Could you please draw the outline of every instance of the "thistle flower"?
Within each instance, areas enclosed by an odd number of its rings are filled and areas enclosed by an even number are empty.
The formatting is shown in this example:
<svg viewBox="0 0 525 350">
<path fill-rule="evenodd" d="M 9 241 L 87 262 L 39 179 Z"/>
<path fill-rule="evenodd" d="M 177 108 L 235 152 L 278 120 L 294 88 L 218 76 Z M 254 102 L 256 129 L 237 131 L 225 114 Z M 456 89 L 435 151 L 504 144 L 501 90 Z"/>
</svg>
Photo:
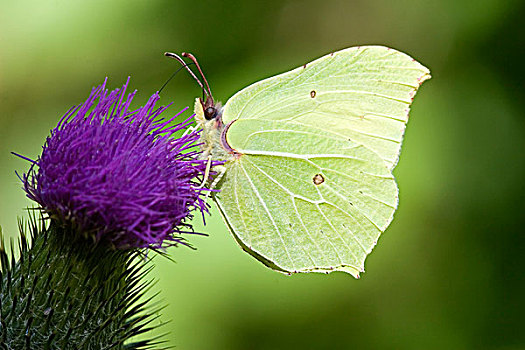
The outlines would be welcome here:
<svg viewBox="0 0 525 350">
<path fill-rule="evenodd" d="M 200 187 L 206 165 L 206 160 L 198 160 L 198 152 L 194 148 L 199 137 L 198 132 L 190 132 L 178 138 L 172 138 L 175 133 L 189 127 L 190 117 L 180 124 L 169 126 L 184 110 L 169 119 L 157 119 L 168 107 L 154 108 L 159 98 L 158 93 L 152 95 L 145 105 L 133 111 L 128 109 L 136 92 L 126 94 L 129 78 L 122 88 L 111 91 L 106 90 L 106 82 L 93 89 L 87 100 L 81 105 L 68 110 L 46 140 L 41 156 L 33 164 L 29 172 L 22 177 L 27 196 L 38 203 L 52 219 L 85 236 L 91 236 L 98 242 L 107 242 L 120 249 L 149 247 L 158 248 L 184 242 L 180 234 L 193 232 L 187 220 L 192 218 L 193 209 L 203 213 L 208 211 L 203 197 L 208 189 Z"/>
<path fill-rule="evenodd" d="M 106 91 L 106 82 L 92 91 L 86 102 L 66 113 L 46 141 L 41 155 L 36 161 L 23 157 L 33 163 L 29 171 L 21 177 L 27 196 L 36 201 L 51 220 L 44 220 L 45 216 L 30 216 L 29 225 L 20 225 L 19 257 L 8 256 L 0 233 L 0 349 L 151 349 L 165 344 L 160 337 L 143 337 L 160 324 L 153 323 L 159 310 L 148 307 L 150 299 L 142 301 L 151 283 L 144 279 L 150 267 L 137 248 L 156 248 L 183 243 L 180 233 L 193 232 L 188 221 L 195 209 L 203 214 L 208 210 L 203 197 L 209 190 L 200 186 L 207 164 L 195 149 L 199 134 L 190 131 L 177 138 L 172 136 L 187 127 L 190 119 L 176 125 L 170 125 L 182 112 L 168 119 L 159 119 L 167 107 L 155 108 L 160 95 L 154 94 L 143 107 L 130 111 L 130 105 L 135 93 L 125 94 L 129 79 L 120 90 Z M 94 244 L 84 239 L 74 239 L 84 236 L 91 237 L 102 244 Z"/>
</svg>

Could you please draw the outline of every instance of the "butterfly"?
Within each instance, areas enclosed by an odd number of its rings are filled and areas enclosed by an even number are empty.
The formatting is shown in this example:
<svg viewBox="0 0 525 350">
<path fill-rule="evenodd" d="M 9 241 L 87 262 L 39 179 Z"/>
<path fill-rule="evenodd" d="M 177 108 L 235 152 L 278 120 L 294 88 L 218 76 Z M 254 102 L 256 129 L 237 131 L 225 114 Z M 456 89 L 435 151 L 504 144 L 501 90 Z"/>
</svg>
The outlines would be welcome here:
<svg viewBox="0 0 525 350">
<path fill-rule="evenodd" d="M 237 92 L 223 106 L 214 100 L 209 86 L 195 57 L 190 54 L 182 54 L 196 64 L 205 85 L 187 68 L 202 87 L 205 99 L 197 98 L 195 104 L 196 127 L 202 130 L 201 138 L 203 157 L 213 160 L 225 161 L 223 165 L 214 167 L 215 176 L 212 185 L 219 190 L 213 197 L 229 230 L 241 248 L 270 268 L 285 273 L 344 271 L 357 278 L 364 270 L 364 261 L 391 222 L 398 203 L 398 190 L 392 171 L 397 163 L 411 103 L 420 85 L 431 76 L 429 70 L 408 55 L 390 48 L 379 46 L 359 46 L 333 52 L 290 71 L 257 82 Z M 166 53 L 184 63 L 178 55 Z"/>
</svg>

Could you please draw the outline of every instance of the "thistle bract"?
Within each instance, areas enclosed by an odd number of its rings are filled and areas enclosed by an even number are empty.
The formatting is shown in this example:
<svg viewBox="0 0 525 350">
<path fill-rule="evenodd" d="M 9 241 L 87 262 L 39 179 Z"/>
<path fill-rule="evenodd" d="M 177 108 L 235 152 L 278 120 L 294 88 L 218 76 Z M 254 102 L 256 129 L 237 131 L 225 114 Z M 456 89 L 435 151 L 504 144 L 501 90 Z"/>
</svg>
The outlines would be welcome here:
<svg viewBox="0 0 525 350">
<path fill-rule="evenodd" d="M 184 129 L 189 125 L 190 119 L 176 125 L 171 124 L 182 112 L 170 118 L 159 118 L 167 107 L 154 108 L 160 96 L 155 93 L 143 107 L 130 111 L 130 105 L 136 92 L 125 94 L 129 79 L 122 88 L 111 91 L 106 90 L 106 82 L 93 89 L 87 100 L 81 105 L 68 111 L 52 131 L 45 144 L 41 155 L 33 164 L 29 172 L 23 176 L 24 188 L 29 198 L 37 202 L 52 219 L 73 228 L 73 232 L 92 237 L 98 242 L 108 242 L 120 249 L 148 247 L 157 248 L 184 242 L 180 234 L 193 231 L 188 221 L 194 209 L 204 213 L 207 209 L 203 198 L 208 189 L 200 187 L 207 161 L 198 159 L 198 152 L 194 148 L 199 136 L 195 131 L 176 138 L 175 133 Z"/>
</svg>

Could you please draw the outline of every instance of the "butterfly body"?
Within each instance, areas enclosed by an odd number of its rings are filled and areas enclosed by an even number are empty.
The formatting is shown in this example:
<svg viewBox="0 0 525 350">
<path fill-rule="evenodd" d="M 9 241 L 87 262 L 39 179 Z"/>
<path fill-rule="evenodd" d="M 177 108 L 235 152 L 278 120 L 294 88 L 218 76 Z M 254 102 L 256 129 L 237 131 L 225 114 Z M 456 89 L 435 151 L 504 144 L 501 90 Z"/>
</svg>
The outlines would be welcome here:
<svg viewBox="0 0 525 350">
<path fill-rule="evenodd" d="M 198 97 L 195 102 L 195 109 L 194 107 L 195 119 L 197 124 L 197 128 L 201 129 L 201 140 L 200 138 L 202 152 L 201 156 L 204 160 L 211 156 L 211 159 L 228 161 L 233 159 L 233 154 L 223 142 L 221 139 L 224 137 L 225 127 L 224 123 L 222 121 L 222 108 L 220 104 L 217 104 L 212 107 L 217 109 L 213 117 L 209 119 L 205 118 L 203 101 Z"/>
<path fill-rule="evenodd" d="M 420 84 L 430 77 L 428 70 L 410 57 L 393 49 L 377 46 L 364 46 L 345 49 L 325 56 L 291 71 L 258 82 L 236 93 L 223 107 L 210 101 L 196 100 L 195 107 L 197 125 L 202 129 L 203 157 L 224 161 L 219 189 L 214 198 L 233 236 L 242 248 L 270 268 L 284 273 L 344 271 L 358 277 L 364 270 L 364 261 L 392 219 L 398 203 L 398 190 L 392 172 L 397 162 L 411 102 Z"/>
</svg>

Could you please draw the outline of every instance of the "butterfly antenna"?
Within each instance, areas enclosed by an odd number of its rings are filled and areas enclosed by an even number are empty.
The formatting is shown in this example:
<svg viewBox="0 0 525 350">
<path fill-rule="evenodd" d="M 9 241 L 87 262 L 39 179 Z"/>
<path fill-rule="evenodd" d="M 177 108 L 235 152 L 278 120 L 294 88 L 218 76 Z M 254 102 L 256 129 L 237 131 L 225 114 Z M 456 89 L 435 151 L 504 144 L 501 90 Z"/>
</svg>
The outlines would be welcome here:
<svg viewBox="0 0 525 350">
<path fill-rule="evenodd" d="M 181 69 L 185 68 L 199 85 L 204 93 L 208 96 L 209 87 L 206 81 L 205 79 L 206 84 L 208 87 L 208 92 L 204 87 L 204 86 L 194 73 L 188 66 L 189 64 L 186 63 L 181 57 L 174 53 L 169 52 L 165 52 L 164 55 L 167 57 L 173 58 L 177 60 L 182 65 Z M 196 64 L 198 68 L 202 76 L 202 73 L 199 66 Z M 194 62 L 190 64 L 195 64 L 195 62 Z M 214 99 L 211 96 L 212 100 Z"/>
<path fill-rule="evenodd" d="M 182 53 L 182 56 L 185 57 L 189 58 L 197 67 L 198 70 L 200 74 L 203 79 L 208 91 L 207 95 L 211 98 L 213 104 L 213 100 L 214 100 L 212 95 L 211 90 L 207 81 L 200 67 L 196 58 L 190 53 Z"/>
<path fill-rule="evenodd" d="M 186 64 L 174 72 L 162 86 L 158 91 L 159 94 L 176 75 L 179 72 L 184 68 L 188 68 L 188 66 L 194 64 L 192 63 L 188 63 L 190 64 Z"/>
</svg>

